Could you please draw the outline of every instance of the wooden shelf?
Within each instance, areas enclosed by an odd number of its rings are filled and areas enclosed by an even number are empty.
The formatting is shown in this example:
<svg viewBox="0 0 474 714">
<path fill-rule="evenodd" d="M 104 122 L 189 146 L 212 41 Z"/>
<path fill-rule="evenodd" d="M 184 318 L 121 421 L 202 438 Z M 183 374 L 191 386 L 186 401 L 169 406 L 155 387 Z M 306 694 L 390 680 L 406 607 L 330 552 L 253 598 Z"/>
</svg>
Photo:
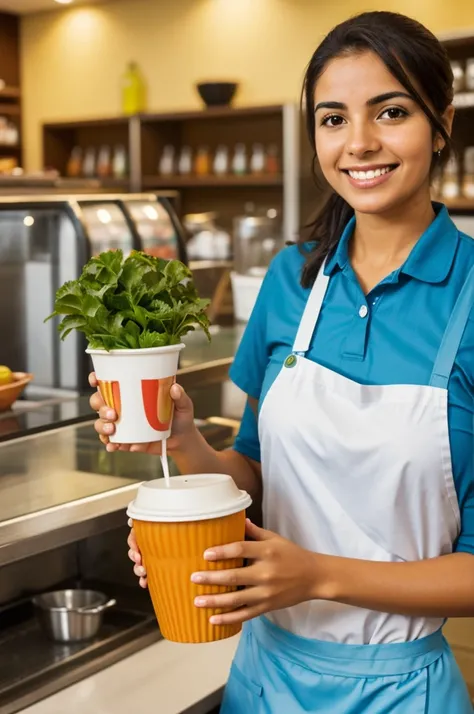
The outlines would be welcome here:
<svg viewBox="0 0 474 714">
<path fill-rule="evenodd" d="M 3 98 L 16 99 L 21 97 L 21 91 L 19 87 L 6 86 L 2 89 L 0 89 L 0 99 Z"/>
<path fill-rule="evenodd" d="M 223 187 L 280 187 L 284 184 L 282 175 L 264 175 L 224 176 L 217 176 L 213 175 L 203 176 L 143 176 L 143 188 L 181 188 L 210 187 L 214 188 Z"/>
<path fill-rule="evenodd" d="M 254 107 L 233 107 L 229 106 L 219 107 L 204 108 L 200 110 L 169 112 L 153 114 L 139 114 L 142 124 L 167 121 L 174 122 L 201 119 L 205 120 L 207 119 L 211 120 L 219 118 L 252 117 L 273 115 L 282 113 L 283 109 L 283 105 L 266 105 Z"/>
<path fill-rule="evenodd" d="M 120 125 L 127 126 L 130 120 L 130 117 L 122 116 L 124 117 L 118 117 L 80 120 L 74 121 L 58 121 L 45 123 L 43 126 L 45 130 L 65 130 L 72 129 L 72 130 L 84 128 L 96 128 Z"/>
<path fill-rule="evenodd" d="M 0 142 L 0 153 L 4 154 L 10 152 L 15 153 L 17 153 L 22 150 L 20 144 L 1 144 Z"/>
<path fill-rule="evenodd" d="M 0 115 L 20 116 L 21 110 L 19 105 L 15 104 L 0 103 Z"/>
<path fill-rule="evenodd" d="M 468 198 L 460 197 L 453 199 L 437 199 L 445 204 L 449 211 L 472 211 L 474 214 L 474 198 Z"/>
</svg>

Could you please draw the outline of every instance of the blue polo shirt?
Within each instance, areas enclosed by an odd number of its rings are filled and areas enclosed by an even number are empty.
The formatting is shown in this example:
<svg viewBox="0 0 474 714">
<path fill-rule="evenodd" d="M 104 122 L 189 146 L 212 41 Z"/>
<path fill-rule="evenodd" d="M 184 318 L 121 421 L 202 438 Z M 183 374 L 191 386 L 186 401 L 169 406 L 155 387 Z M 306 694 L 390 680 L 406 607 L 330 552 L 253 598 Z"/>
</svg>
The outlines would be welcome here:
<svg viewBox="0 0 474 714">
<path fill-rule="evenodd" d="M 444 206 L 434 203 L 436 218 L 420 238 L 403 265 L 384 279 L 365 296 L 349 261 L 348 244 L 355 226 L 355 218 L 350 221 L 324 269 L 330 280 L 307 358 L 359 383 L 371 385 L 402 384 L 428 385 L 442 338 L 457 298 L 474 262 L 474 240 L 458 231 Z M 291 350 L 310 290 L 301 287 L 300 280 L 304 257 L 295 245 L 277 254 L 269 269 L 230 371 L 231 381 L 261 404 Z M 462 530 L 455 550 L 474 553 L 474 304 L 456 358 L 448 387 L 448 417 L 454 479 L 462 518 Z M 257 421 L 251 409 L 247 405 L 234 449 L 259 462 L 260 454 Z"/>
</svg>

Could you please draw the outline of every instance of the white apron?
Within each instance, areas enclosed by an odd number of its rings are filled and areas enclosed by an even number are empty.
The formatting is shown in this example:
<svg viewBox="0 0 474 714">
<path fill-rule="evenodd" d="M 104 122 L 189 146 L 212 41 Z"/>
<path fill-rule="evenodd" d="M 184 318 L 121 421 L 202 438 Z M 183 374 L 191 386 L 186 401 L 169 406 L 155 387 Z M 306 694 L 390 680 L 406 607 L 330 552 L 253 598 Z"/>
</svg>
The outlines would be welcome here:
<svg viewBox="0 0 474 714">
<path fill-rule="evenodd" d="M 453 479 L 448 426 L 448 381 L 474 297 L 474 269 L 470 274 L 455 308 L 440 349 L 429 385 L 362 385 L 306 358 L 329 281 L 321 269 L 308 300 L 291 353 L 267 394 L 260 409 L 259 424 L 264 491 L 263 510 L 265 527 L 312 551 L 351 558 L 390 562 L 414 561 L 449 554 L 460 529 L 460 513 Z M 304 637 L 349 644 L 401 643 L 421 638 L 437 631 L 443 623 L 443 619 L 431 617 L 413 617 L 375 612 L 338 603 L 311 601 L 267 616 L 277 626 Z"/>
</svg>

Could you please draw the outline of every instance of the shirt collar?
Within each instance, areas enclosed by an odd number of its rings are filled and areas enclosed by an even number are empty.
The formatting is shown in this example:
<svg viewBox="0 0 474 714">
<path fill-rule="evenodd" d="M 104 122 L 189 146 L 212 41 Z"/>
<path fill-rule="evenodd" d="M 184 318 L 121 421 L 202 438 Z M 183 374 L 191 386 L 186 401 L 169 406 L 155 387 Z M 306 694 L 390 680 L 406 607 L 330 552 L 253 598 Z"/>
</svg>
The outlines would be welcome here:
<svg viewBox="0 0 474 714">
<path fill-rule="evenodd" d="M 433 203 L 436 217 L 417 242 L 399 271 L 421 281 L 431 283 L 439 283 L 445 280 L 451 269 L 458 243 L 458 230 L 450 217 L 447 209 L 443 204 Z M 343 269 L 349 263 L 349 243 L 354 231 L 356 218 L 352 217 L 345 228 L 334 252 L 327 261 L 324 271 L 325 275 L 332 275 L 337 268 Z"/>
</svg>

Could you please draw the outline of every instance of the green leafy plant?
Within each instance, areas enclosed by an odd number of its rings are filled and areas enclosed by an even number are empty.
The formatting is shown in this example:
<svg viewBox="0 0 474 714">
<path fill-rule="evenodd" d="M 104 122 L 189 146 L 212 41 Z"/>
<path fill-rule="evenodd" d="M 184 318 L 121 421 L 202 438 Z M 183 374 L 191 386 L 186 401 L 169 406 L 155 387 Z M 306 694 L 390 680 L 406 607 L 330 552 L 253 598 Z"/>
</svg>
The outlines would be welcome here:
<svg viewBox="0 0 474 714">
<path fill-rule="evenodd" d="M 85 333 L 90 348 L 106 350 L 148 348 L 178 344 L 184 335 L 198 328 L 202 328 L 210 340 L 209 321 L 206 312 L 209 301 L 200 298 L 194 285 L 190 269 L 178 260 L 169 261 L 134 251 L 125 260 L 121 250 L 105 252 L 89 260 L 85 266 L 79 279 L 65 283 L 56 293 L 54 311 L 44 322 L 57 316 L 64 316 L 57 327 L 63 341 L 73 329 Z"/>
</svg>

